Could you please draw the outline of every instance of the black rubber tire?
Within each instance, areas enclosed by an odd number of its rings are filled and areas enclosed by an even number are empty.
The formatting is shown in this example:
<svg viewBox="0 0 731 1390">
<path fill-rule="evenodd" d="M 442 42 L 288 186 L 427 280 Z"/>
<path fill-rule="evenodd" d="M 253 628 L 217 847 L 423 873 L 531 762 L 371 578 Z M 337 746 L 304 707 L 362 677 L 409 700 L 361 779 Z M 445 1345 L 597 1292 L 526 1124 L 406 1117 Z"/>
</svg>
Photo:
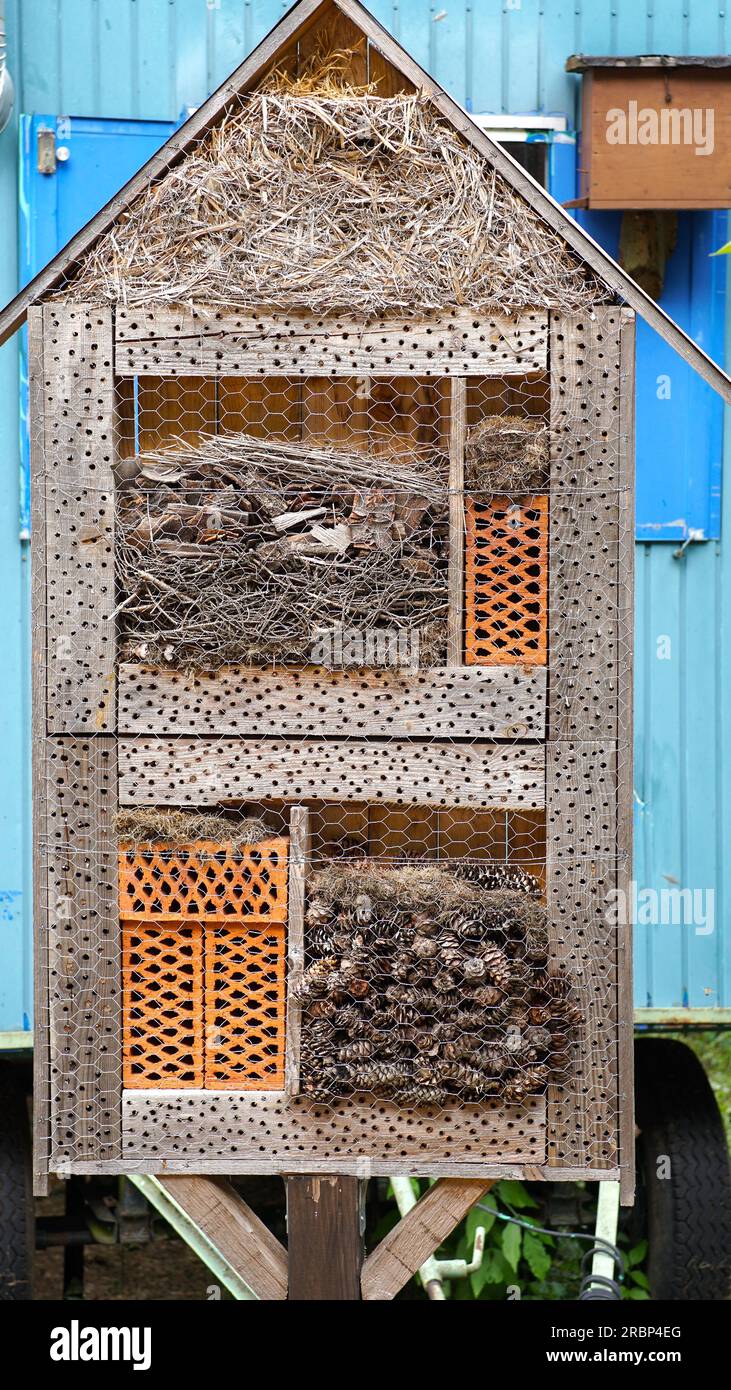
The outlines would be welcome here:
<svg viewBox="0 0 731 1390">
<path fill-rule="evenodd" d="M 694 1301 L 727 1300 L 731 1291 L 731 1179 L 728 1150 L 722 1121 L 711 1086 L 697 1056 L 682 1042 L 658 1037 L 638 1040 L 635 1047 L 638 1142 L 638 1177 L 645 1206 L 649 1249 L 647 1271 L 653 1300 Z M 670 1159 L 670 1177 L 658 1177 L 658 1159 Z"/>
<path fill-rule="evenodd" d="M 25 1089 L 12 1066 L 0 1064 L 0 1301 L 32 1300 L 32 1283 L 35 1235 L 34 1210 L 33 1206 L 30 1134 Z"/>
</svg>

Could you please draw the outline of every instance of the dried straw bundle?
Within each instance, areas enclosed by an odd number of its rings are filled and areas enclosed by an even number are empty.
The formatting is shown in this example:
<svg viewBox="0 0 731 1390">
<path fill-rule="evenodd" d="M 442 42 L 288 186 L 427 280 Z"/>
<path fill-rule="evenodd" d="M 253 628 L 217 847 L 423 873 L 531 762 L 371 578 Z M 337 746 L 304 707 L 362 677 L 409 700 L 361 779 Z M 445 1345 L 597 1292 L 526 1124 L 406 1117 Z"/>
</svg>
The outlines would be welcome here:
<svg viewBox="0 0 731 1390">
<path fill-rule="evenodd" d="M 274 832 L 263 821 L 254 818 L 232 817 L 203 812 L 185 812 L 173 809 L 143 808 L 139 810 L 125 810 L 118 813 L 115 819 L 115 829 L 120 843 L 133 849 L 163 844 L 178 847 L 205 841 L 223 845 L 231 844 L 234 850 L 240 850 L 247 845 L 257 844 L 271 837 Z"/>
<path fill-rule="evenodd" d="M 267 90 L 237 99 L 221 124 L 178 164 L 137 198 L 96 245 L 59 297 L 87 302 L 119 302 L 129 306 L 183 303 L 328 311 L 351 310 L 367 315 L 391 311 L 431 311 L 460 305 L 487 310 L 550 306 L 574 311 L 611 298 L 576 255 L 434 110 L 423 94 L 380 97 L 371 89 L 347 89 L 334 79 L 293 81 L 280 72 Z"/>
<path fill-rule="evenodd" d="M 465 484 L 471 490 L 505 493 L 538 491 L 547 487 L 549 459 L 549 429 L 541 420 L 510 415 L 506 416 L 488 416 L 468 432 L 465 453 Z"/>
<path fill-rule="evenodd" d="M 571 1043 L 582 1017 L 565 974 L 548 974 L 548 945 L 545 908 L 528 893 L 515 891 L 513 870 L 500 865 L 468 866 L 479 882 L 437 865 L 392 868 L 333 864 L 313 875 L 309 887 L 306 936 L 307 964 L 297 992 L 302 1007 L 301 1072 L 303 1093 L 325 1104 L 357 1092 L 392 1099 L 403 1105 L 472 1103 L 498 1096 L 513 1102 L 543 1091 L 569 1067 Z"/>
<path fill-rule="evenodd" d="M 379 456 L 331 446 L 225 434 L 203 438 L 196 446 L 179 441 L 164 450 L 122 462 L 118 470 L 116 546 L 119 626 L 124 656 L 184 668 L 214 669 L 221 665 L 268 661 L 317 662 L 323 634 L 346 634 L 409 634 L 407 661 L 414 664 L 418 632 L 418 665 L 440 664 L 445 657 L 447 593 L 447 495 L 444 459 L 436 455 Z M 391 641 L 384 658 L 354 664 L 404 664 L 405 648 Z"/>
</svg>

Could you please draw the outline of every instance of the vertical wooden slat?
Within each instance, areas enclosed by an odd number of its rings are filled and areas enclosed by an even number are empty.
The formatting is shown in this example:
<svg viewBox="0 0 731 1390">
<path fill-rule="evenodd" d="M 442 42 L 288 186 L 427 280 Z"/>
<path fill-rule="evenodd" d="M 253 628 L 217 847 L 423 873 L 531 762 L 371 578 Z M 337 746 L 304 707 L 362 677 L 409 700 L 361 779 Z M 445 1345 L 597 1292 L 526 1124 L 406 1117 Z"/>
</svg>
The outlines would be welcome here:
<svg viewBox="0 0 731 1390">
<path fill-rule="evenodd" d="M 459 666 L 463 664 L 464 566 L 464 538 L 465 528 L 464 505 L 464 458 L 466 427 L 466 378 L 451 378 L 450 440 L 449 445 L 449 538 L 448 609 L 447 653 L 448 666 Z"/>
<path fill-rule="evenodd" d="M 620 1195 L 623 1206 L 631 1204 L 634 1196 L 635 1166 L 633 984 L 632 925 L 630 919 L 633 837 L 633 680 L 635 481 L 635 316 L 632 310 L 622 309 L 620 366 L 622 402 L 620 421 L 619 518 L 619 544 L 620 572 L 618 618 L 618 640 L 620 659 L 618 738 L 617 886 L 627 907 L 618 929 L 618 1043 L 620 1154 Z"/>
<path fill-rule="evenodd" d="M 300 1087 L 300 1048 L 301 1008 L 295 994 L 304 968 L 304 938 L 306 895 L 306 882 L 311 851 L 310 813 L 307 807 L 293 806 L 290 815 L 290 845 L 288 904 L 287 999 L 285 1077 L 285 1091 L 290 1096 L 298 1095 Z"/>
<path fill-rule="evenodd" d="M 34 1041 L 33 1064 L 33 1189 L 36 1196 L 46 1195 L 48 1190 L 48 1163 L 50 1148 L 50 1084 L 48 1060 L 48 952 L 46 863 L 37 851 L 37 844 L 45 835 L 45 791 L 44 768 L 46 721 L 46 589 L 45 468 L 43 310 L 34 306 L 28 312 L 29 402 L 31 482 L 31 516 L 32 712 L 32 820 L 35 843 L 33 858 Z"/>
<path fill-rule="evenodd" d="M 620 878 L 617 842 L 619 820 L 631 812 L 631 799 L 618 770 L 626 756 L 626 728 L 618 745 L 620 692 L 631 641 L 631 630 L 619 628 L 627 559 L 620 541 L 622 371 L 620 361 L 621 309 L 599 307 L 590 315 L 550 316 L 551 437 L 549 550 L 548 741 L 546 749 L 547 901 L 553 959 L 563 962 L 576 981 L 583 1018 L 579 1040 L 565 1077 L 548 1088 L 548 1163 L 557 1168 L 584 1165 L 607 1169 L 617 1164 L 621 1109 L 617 1051 L 618 1025 L 631 1032 L 631 999 L 618 993 L 618 932 L 612 909 Z"/>
<path fill-rule="evenodd" d="M 122 1078 L 121 1017 L 121 948 L 119 926 L 117 846 L 114 825 L 117 779 L 116 739 L 99 735 L 85 739 L 63 738 L 46 741 L 46 840 L 35 851 L 47 867 L 47 903 L 49 947 L 49 1034 L 51 1089 L 52 1168 L 57 1171 L 73 1160 L 118 1159 L 121 1155 L 121 1100 Z"/>
<path fill-rule="evenodd" d="M 115 726 L 115 627 L 111 619 L 115 606 L 113 489 L 114 435 L 113 335 L 111 309 L 53 304 L 43 309 L 45 396 L 46 540 L 49 559 L 47 582 L 47 726 L 49 732 L 112 732 Z"/>
</svg>

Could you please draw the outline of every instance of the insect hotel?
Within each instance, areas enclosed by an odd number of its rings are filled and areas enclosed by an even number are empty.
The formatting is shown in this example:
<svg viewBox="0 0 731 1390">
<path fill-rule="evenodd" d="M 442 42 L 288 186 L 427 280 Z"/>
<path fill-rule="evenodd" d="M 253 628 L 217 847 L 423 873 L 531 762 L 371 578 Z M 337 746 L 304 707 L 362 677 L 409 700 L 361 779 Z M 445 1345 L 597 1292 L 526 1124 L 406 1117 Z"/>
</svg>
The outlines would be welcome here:
<svg viewBox="0 0 731 1390">
<path fill-rule="evenodd" d="M 300 1 L 241 66 L 5 314 L 4 328 L 29 317 L 33 474 L 33 685 L 37 1020 L 35 1128 L 38 1190 L 49 1174 L 429 1176 L 463 1180 L 450 1225 L 494 1177 L 619 1180 L 631 1201 L 633 1161 L 631 961 L 625 902 L 631 857 L 632 438 L 634 306 L 718 384 L 716 369 L 521 168 L 477 127 L 354 0 Z"/>
</svg>

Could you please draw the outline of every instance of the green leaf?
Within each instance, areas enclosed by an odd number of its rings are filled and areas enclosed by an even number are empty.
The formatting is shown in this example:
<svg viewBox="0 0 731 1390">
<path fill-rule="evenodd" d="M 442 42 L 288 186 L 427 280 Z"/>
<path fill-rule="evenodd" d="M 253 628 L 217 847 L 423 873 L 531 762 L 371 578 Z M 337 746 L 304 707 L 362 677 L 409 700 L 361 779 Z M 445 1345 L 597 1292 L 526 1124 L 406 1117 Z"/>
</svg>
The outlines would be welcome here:
<svg viewBox="0 0 731 1390">
<path fill-rule="evenodd" d="M 541 1240 L 535 1235 L 529 1231 L 523 1231 L 523 1255 L 534 1277 L 539 1280 L 544 1280 L 551 1266 L 551 1257 Z"/>
<path fill-rule="evenodd" d="M 538 1203 L 531 1197 L 521 1182 L 514 1180 L 501 1180 L 497 1185 L 496 1190 L 500 1199 L 517 1209 L 537 1207 Z"/>
<path fill-rule="evenodd" d="M 649 1281 L 646 1275 L 641 1270 L 632 1270 L 629 1276 L 635 1286 L 636 1284 L 641 1288 L 649 1290 Z"/>
<path fill-rule="evenodd" d="M 512 1271 L 516 1273 L 520 1258 L 522 1239 L 522 1229 L 513 1222 L 506 1224 L 502 1238 L 502 1248 L 503 1254 Z"/>
<path fill-rule="evenodd" d="M 643 1262 L 646 1256 L 648 1248 L 648 1244 L 647 1240 L 642 1240 L 632 1248 L 625 1256 L 626 1265 L 630 1268 Z"/>
<path fill-rule="evenodd" d="M 496 1218 L 493 1212 L 488 1212 L 480 1209 L 472 1208 L 467 1217 L 465 1225 L 467 1241 L 470 1252 L 469 1258 L 471 1259 L 472 1246 L 474 1241 L 475 1233 L 478 1227 L 482 1226 L 487 1234 L 492 1228 L 495 1222 Z"/>
<path fill-rule="evenodd" d="M 631 1288 L 626 1290 L 626 1297 L 633 1300 L 646 1300 L 649 1298 L 649 1294 L 644 1290 L 637 1288 Z"/>
<path fill-rule="evenodd" d="M 497 1248 L 486 1253 L 482 1267 L 485 1272 L 485 1283 L 493 1285 L 507 1283 L 511 1280 L 513 1272 L 501 1252 Z"/>
<path fill-rule="evenodd" d="M 486 1284 L 489 1282 L 488 1277 L 487 1261 L 483 1258 L 483 1262 L 479 1269 L 473 1272 L 469 1277 L 472 1290 L 474 1297 L 478 1298 Z"/>
</svg>

